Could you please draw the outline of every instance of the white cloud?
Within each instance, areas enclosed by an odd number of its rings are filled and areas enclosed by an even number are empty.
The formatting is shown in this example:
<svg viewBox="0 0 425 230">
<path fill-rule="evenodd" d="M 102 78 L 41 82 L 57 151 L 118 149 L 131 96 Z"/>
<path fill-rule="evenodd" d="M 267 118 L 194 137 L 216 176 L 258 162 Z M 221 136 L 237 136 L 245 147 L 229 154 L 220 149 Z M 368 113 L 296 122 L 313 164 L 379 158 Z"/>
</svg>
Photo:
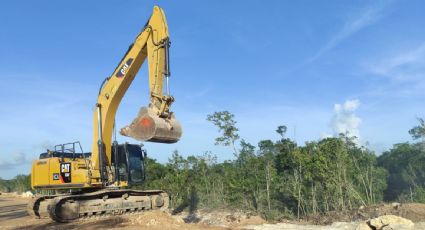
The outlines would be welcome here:
<svg viewBox="0 0 425 230">
<path fill-rule="evenodd" d="M 348 133 L 349 136 L 356 136 L 358 139 L 360 136 L 359 127 L 361 123 L 361 119 L 356 116 L 355 112 L 360 105 L 360 101 L 356 99 L 354 100 L 348 100 L 343 103 L 345 104 L 334 104 L 334 115 L 331 122 L 331 126 L 333 131 L 336 136 L 342 133 Z"/>
<path fill-rule="evenodd" d="M 425 40 L 419 44 L 395 53 L 389 53 L 383 54 L 383 57 L 378 58 L 376 57 L 371 60 L 365 60 L 363 65 L 365 69 L 366 74 L 381 78 L 382 80 L 380 85 L 377 85 L 366 93 L 366 96 L 379 96 L 379 98 L 405 98 L 410 100 L 406 102 L 411 102 L 414 100 L 423 101 L 425 86 Z"/>
<path fill-rule="evenodd" d="M 391 57 L 383 59 L 377 62 L 368 65 L 370 72 L 377 75 L 384 76 L 396 81 L 418 81 L 423 80 L 425 69 L 425 41 L 423 43 L 409 50 L 401 52 Z"/>
<path fill-rule="evenodd" d="M 375 23 L 380 20 L 383 16 L 383 11 L 387 4 L 379 4 L 377 5 L 370 6 L 362 11 L 358 16 L 352 19 L 347 21 L 341 29 L 341 30 L 336 33 L 325 45 L 321 47 L 317 53 L 308 60 L 308 62 L 313 62 L 319 58 L 325 53 L 330 50 L 331 50 L 343 41 L 350 37 L 352 35 L 366 27 L 371 25 Z"/>
</svg>

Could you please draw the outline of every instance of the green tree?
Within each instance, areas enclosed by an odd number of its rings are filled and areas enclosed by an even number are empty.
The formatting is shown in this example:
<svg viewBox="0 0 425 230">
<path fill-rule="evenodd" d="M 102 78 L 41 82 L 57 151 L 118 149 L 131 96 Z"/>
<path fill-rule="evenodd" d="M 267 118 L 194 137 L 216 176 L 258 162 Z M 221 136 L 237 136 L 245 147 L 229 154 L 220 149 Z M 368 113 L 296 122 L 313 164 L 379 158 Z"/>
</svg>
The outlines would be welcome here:
<svg viewBox="0 0 425 230">
<path fill-rule="evenodd" d="M 1 178 L 0 179 L 0 192 L 10 192 L 12 190 L 11 185 L 12 187 L 12 183 L 8 180 L 5 180 Z"/>
<path fill-rule="evenodd" d="M 414 138 L 412 139 L 418 139 L 423 138 L 421 139 L 425 140 L 425 122 L 423 118 L 418 118 L 419 123 L 420 124 L 416 126 L 409 130 L 409 134 Z"/>
<path fill-rule="evenodd" d="M 274 143 L 270 140 L 263 140 L 258 143 L 260 160 L 262 160 L 264 165 L 265 165 L 264 169 L 264 173 L 266 185 L 266 198 L 268 210 L 270 213 L 271 209 L 271 203 L 272 205 L 271 199 L 273 188 L 274 190 L 273 181 L 274 181 L 276 176 L 276 172 L 274 163 L 275 157 L 275 147 Z"/>
<path fill-rule="evenodd" d="M 425 168 L 423 167 L 425 164 L 425 152 L 420 143 L 415 144 L 405 143 L 398 144 L 395 144 L 392 149 L 382 154 L 378 159 L 378 164 L 389 171 L 388 183 L 388 187 L 385 191 L 384 196 L 385 200 L 389 201 L 393 200 L 416 201 L 421 201 L 422 192 L 425 187 Z"/>
<path fill-rule="evenodd" d="M 21 193 L 23 192 L 30 191 L 31 189 L 31 184 L 30 179 L 31 181 L 30 175 L 26 175 L 20 174 L 13 179 L 14 191 Z"/>
<path fill-rule="evenodd" d="M 287 127 L 285 125 L 282 125 L 278 126 L 278 127 L 276 131 L 283 139 L 287 131 Z"/>
<path fill-rule="evenodd" d="M 222 135 L 216 138 L 215 140 L 215 144 L 218 145 L 231 146 L 236 157 L 238 154 L 236 148 L 235 143 L 239 138 L 239 136 L 237 132 L 239 131 L 237 127 L 236 126 L 236 122 L 234 119 L 234 115 L 227 111 L 222 111 L 220 112 L 215 112 L 212 114 L 207 116 L 207 120 L 212 122 L 215 126 L 217 126 Z"/>
</svg>

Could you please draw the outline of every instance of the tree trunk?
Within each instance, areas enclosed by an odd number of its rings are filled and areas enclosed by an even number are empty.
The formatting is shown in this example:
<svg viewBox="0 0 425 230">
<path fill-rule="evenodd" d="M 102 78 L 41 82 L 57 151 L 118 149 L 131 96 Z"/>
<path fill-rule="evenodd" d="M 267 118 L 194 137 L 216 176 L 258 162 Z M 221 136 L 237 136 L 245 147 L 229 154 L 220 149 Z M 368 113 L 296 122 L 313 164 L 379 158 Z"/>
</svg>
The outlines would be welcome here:
<svg viewBox="0 0 425 230">
<path fill-rule="evenodd" d="M 268 161 L 267 165 L 266 170 L 267 168 L 266 172 L 267 170 L 266 177 L 266 182 L 267 198 L 268 209 L 269 211 L 271 210 L 270 195 L 270 183 L 271 179 L 269 178 L 271 178 L 270 171 L 270 164 Z"/>
</svg>

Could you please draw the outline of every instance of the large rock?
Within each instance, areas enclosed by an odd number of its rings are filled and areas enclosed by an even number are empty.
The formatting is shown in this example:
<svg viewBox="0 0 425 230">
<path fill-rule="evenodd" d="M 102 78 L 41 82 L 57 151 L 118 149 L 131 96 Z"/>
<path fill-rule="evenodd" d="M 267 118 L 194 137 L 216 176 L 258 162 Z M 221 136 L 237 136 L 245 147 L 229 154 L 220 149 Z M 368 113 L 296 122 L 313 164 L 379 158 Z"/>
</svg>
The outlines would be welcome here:
<svg viewBox="0 0 425 230">
<path fill-rule="evenodd" d="M 370 226 L 367 224 L 363 222 L 361 222 L 356 228 L 356 230 L 371 230 Z"/>
<path fill-rule="evenodd" d="M 380 230 L 384 230 L 413 229 L 414 225 L 414 223 L 410 220 L 398 216 L 392 215 L 385 215 L 370 220 L 366 223 L 374 229 Z"/>
<path fill-rule="evenodd" d="M 31 191 L 27 191 L 27 192 L 21 194 L 22 197 L 27 198 L 33 197 L 33 195 Z"/>
</svg>

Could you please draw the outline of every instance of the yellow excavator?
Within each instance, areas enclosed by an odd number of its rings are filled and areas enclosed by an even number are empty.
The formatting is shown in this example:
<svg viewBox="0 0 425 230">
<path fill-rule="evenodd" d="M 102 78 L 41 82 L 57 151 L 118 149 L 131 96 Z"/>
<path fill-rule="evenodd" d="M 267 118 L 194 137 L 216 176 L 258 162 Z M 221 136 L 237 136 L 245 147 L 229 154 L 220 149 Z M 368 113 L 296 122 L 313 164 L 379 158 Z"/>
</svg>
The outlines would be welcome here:
<svg viewBox="0 0 425 230">
<path fill-rule="evenodd" d="M 182 129 L 169 108 L 175 99 L 170 95 L 169 84 L 170 69 L 169 60 L 169 52 L 170 42 L 166 20 L 163 10 L 155 5 L 151 16 L 110 77 L 106 78 L 101 85 L 94 111 L 92 151 L 88 153 L 84 153 L 79 142 L 57 145 L 52 149 L 40 155 L 39 159 L 32 162 L 31 183 L 33 189 L 56 195 L 36 195 L 28 205 L 28 213 L 32 216 L 40 218 L 48 217 L 58 222 L 69 222 L 82 218 L 103 215 L 111 215 L 143 211 L 155 209 L 168 209 L 169 197 L 166 192 L 159 190 L 132 190 L 132 186 L 142 184 L 145 178 L 144 161 L 146 154 L 141 145 L 125 143 L 120 145 L 116 140 L 115 121 L 116 112 L 120 102 L 144 61 L 148 58 L 148 67 L 150 98 L 150 103 L 148 107 L 142 107 L 133 122 L 120 130 L 120 134 L 142 141 L 147 141 L 161 143 L 176 143 L 182 135 Z"/>
</svg>

